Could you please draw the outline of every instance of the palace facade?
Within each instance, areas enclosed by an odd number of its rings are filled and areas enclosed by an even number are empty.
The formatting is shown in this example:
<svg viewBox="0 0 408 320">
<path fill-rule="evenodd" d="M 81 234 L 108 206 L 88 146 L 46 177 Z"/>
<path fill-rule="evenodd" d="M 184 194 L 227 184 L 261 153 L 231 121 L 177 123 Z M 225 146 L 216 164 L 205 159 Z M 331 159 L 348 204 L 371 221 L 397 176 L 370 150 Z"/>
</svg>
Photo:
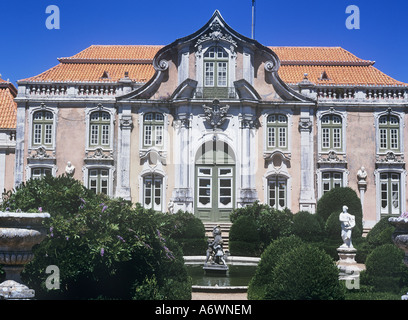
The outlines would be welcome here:
<svg viewBox="0 0 408 320">
<path fill-rule="evenodd" d="M 230 210 L 259 201 L 280 209 L 287 207 L 295 213 L 301 210 L 315 211 L 317 200 L 326 192 L 335 187 L 348 186 L 356 190 L 362 201 L 365 227 L 370 229 L 383 215 L 404 213 L 407 204 L 405 156 L 408 142 L 407 121 L 408 85 L 386 75 L 374 67 L 374 62 L 361 59 L 340 47 L 268 47 L 238 33 L 225 22 L 217 10 L 208 22 L 199 30 L 166 46 L 136 45 L 94 45 L 71 57 L 59 58 L 56 66 L 36 76 L 18 81 L 14 185 L 47 174 L 58 175 L 67 171 L 94 191 L 139 202 L 146 207 L 164 211 L 188 210 L 205 221 L 229 221 Z"/>
</svg>

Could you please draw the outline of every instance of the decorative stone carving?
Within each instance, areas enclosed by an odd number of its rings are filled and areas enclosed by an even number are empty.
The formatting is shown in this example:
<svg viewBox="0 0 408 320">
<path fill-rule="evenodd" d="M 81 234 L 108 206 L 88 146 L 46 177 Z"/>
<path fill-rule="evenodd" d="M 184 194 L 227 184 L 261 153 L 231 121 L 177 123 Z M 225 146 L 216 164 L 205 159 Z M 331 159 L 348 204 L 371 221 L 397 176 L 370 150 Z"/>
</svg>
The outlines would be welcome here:
<svg viewBox="0 0 408 320">
<path fill-rule="evenodd" d="M 269 72 L 276 71 L 274 70 L 275 66 L 274 62 L 271 60 L 267 61 L 266 60 L 264 67 L 267 72 Z"/>
<path fill-rule="evenodd" d="M 229 110 L 229 105 L 224 106 L 220 106 L 219 100 L 215 99 L 213 102 L 212 106 L 209 106 L 203 105 L 205 116 L 206 121 L 214 128 L 216 128 L 220 126 L 225 122 L 228 110 Z"/>
<path fill-rule="evenodd" d="M 311 122 L 310 118 L 301 118 L 299 121 L 299 130 L 302 131 L 311 131 L 312 125 L 312 120 Z"/>
<path fill-rule="evenodd" d="M 120 125 L 121 129 L 128 129 L 132 130 L 133 128 L 133 123 L 132 116 L 130 115 L 123 115 L 121 119 L 120 120 Z"/>
<path fill-rule="evenodd" d="M 195 45 L 195 47 L 196 47 L 200 46 L 203 42 L 210 41 L 224 41 L 230 43 L 233 47 L 237 47 L 237 43 L 233 38 L 232 36 L 228 34 L 222 33 L 222 27 L 218 21 L 214 21 L 210 27 L 211 32 L 207 34 L 202 35 L 197 41 Z"/>
<path fill-rule="evenodd" d="M 34 299 L 35 291 L 22 284 L 20 274 L 26 264 L 33 260 L 34 256 L 31 250 L 33 246 L 40 243 L 46 236 L 46 231 L 42 224 L 44 220 L 51 216 L 47 213 L 34 213 L 0 212 L 0 261 L 6 274 L 6 281 L 0 284 L 0 299 Z"/>
<path fill-rule="evenodd" d="M 331 151 L 326 155 L 328 156 L 324 158 L 322 154 L 319 154 L 318 162 L 321 163 L 346 163 L 345 156 L 343 156 L 343 160 L 342 158 L 341 160 L 335 151 Z"/>
<path fill-rule="evenodd" d="M 347 212 L 348 208 L 347 206 L 343 206 L 343 211 L 339 214 L 339 219 L 341 223 L 341 235 L 343 242 L 343 246 L 342 244 L 340 248 L 354 248 L 352 244 L 351 238 L 352 230 L 355 226 L 355 216 L 352 215 Z"/>
<path fill-rule="evenodd" d="M 86 151 L 86 159 L 107 160 L 113 160 L 113 153 L 111 150 L 108 155 L 104 152 L 102 148 L 97 148 L 92 155 L 88 154 L 90 153 L 90 151 Z"/>
<path fill-rule="evenodd" d="M 376 162 L 379 163 L 404 163 L 404 155 L 398 155 L 391 151 L 388 151 L 385 156 L 376 155 Z"/>
<path fill-rule="evenodd" d="M 47 153 L 45 148 L 41 146 L 36 149 L 32 150 L 29 151 L 29 158 L 34 159 L 49 159 L 52 157 Z M 31 154 L 32 151 L 35 151 L 35 154 Z"/>
<path fill-rule="evenodd" d="M 229 269 L 226 263 L 224 258 L 223 241 L 221 234 L 221 227 L 218 225 L 213 228 L 213 237 L 214 237 L 213 241 L 208 241 L 208 247 L 206 255 L 206 260 L 203 269 L 207 272 L 211 272 L 226 273 Z"/>
</svg>

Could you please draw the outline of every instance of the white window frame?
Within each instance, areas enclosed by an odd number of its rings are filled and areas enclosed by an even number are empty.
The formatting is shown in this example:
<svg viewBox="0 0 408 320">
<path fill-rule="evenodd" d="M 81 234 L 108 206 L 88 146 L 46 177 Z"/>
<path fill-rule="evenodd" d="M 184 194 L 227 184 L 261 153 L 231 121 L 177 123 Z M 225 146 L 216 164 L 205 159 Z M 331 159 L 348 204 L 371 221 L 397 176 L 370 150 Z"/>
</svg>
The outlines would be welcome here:
<svg viewBox="0 0 408 320">
<path fill-rule="evenodd" d="M 169 109 L 162 107 L 140 107 L 138 114 L 139 136 L 139 150 L 142 154 L 150 150 L 155 150 L 158 152 L 160 152 L 163 157 L 166 157 L 168 148 L 169 137 L 168 136 L 168 131 L 169 119 L 168 121 Z M 146 145 L 144 140 L 145 138 L 144 130 L 145 130 L 144 120 L 144 116 L 149 113 L 158 113 L 162 114 L 163 118 L 162 139 L 161 144 L 157 145 Z M 151 139 L 157 139 L 152 133 Z"/>
<path fill-rule="evenodd" d="M 316 172 L 317 187 L 318 199 L 320 199 L 323 195 L 323 176 L 324 174 L 329 172 L 334 173 L 338 173 L 342 174 L 342 187 L 347 187 L 348 185 L 348 181 L 349 171 L 346 169 L 344 164 L 321 164 L 319 165 L 323 167 L 317 169 Z"/>
<path fill-rule="evenodd" d="M 277 152 L 281 152 L 285 154 L 290 154 L 292 147 L 292 137 L 293 115 L 292 110 L 288 108 L 279 108 L 278 110 L 270 108 L 271 109 L 265 109 L 263 116 L 262 123 L 264 130 L 263 142 L 264 154 L 272 153 Z M 280 137 L 279 126 L 274 127 L 268 126 L 268 118 L 271 116 L 275 116 L 277 120 L 275 121 L 279 121 L 279 115 L 285 116 L 287 121 L 286 130 L 286 146 L 281 148 L 280 143 Z M 269 146 L 269 128 L 274 128 L 275 142 L 275 146 Z"/>
<path fill-rule="evenodd" d="M 107 195 L 110 197 L 114 196 L 113 195 L 114 177 L 115 168 L 114 166 L 105 164 L 101 162 L 95 162 L 97 163 L 87 164 L 82 168 L 83 174 L 83 182 L 85 187 L 89 189 L 90 189 L 89 180 L 90 182 L 90 175 L 92 170 L 107 170 L 108 172 L 108 191 Z"/>
</svg>

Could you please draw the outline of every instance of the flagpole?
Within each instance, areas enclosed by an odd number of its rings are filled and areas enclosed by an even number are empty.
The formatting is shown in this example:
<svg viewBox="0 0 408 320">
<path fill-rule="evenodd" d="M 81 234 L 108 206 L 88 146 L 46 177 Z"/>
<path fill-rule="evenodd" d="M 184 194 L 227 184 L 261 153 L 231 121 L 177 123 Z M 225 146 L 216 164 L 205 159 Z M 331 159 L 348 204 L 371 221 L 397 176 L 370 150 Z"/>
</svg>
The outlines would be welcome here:
<svg viewBox="0 0 408 320">
<path fill-rule="evenodd" d="M 252 25 L 251 38 L 254 39 L 255 35 L 255 0 L 252 0 Z"/>
</svg>

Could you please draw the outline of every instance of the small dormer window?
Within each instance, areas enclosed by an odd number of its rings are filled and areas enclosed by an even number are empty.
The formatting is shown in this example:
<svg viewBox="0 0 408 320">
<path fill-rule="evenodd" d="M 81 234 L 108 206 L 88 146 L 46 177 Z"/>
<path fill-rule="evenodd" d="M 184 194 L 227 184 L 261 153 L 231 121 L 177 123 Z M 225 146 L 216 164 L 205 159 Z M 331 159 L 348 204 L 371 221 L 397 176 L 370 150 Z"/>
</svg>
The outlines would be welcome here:
<svg viewBox="0 0 408 320">
<path fill-rule="evenodd" d="M 323 71 L 319 80 L 330 80 L 326 72 L 327 71 Z"/>
<path fill-rule="evenodd" d="M 110 79 L 110 77 L 108 71 L 104 71 L 102 77 L 100 78 L 105 79 Z"/>
</svg>

